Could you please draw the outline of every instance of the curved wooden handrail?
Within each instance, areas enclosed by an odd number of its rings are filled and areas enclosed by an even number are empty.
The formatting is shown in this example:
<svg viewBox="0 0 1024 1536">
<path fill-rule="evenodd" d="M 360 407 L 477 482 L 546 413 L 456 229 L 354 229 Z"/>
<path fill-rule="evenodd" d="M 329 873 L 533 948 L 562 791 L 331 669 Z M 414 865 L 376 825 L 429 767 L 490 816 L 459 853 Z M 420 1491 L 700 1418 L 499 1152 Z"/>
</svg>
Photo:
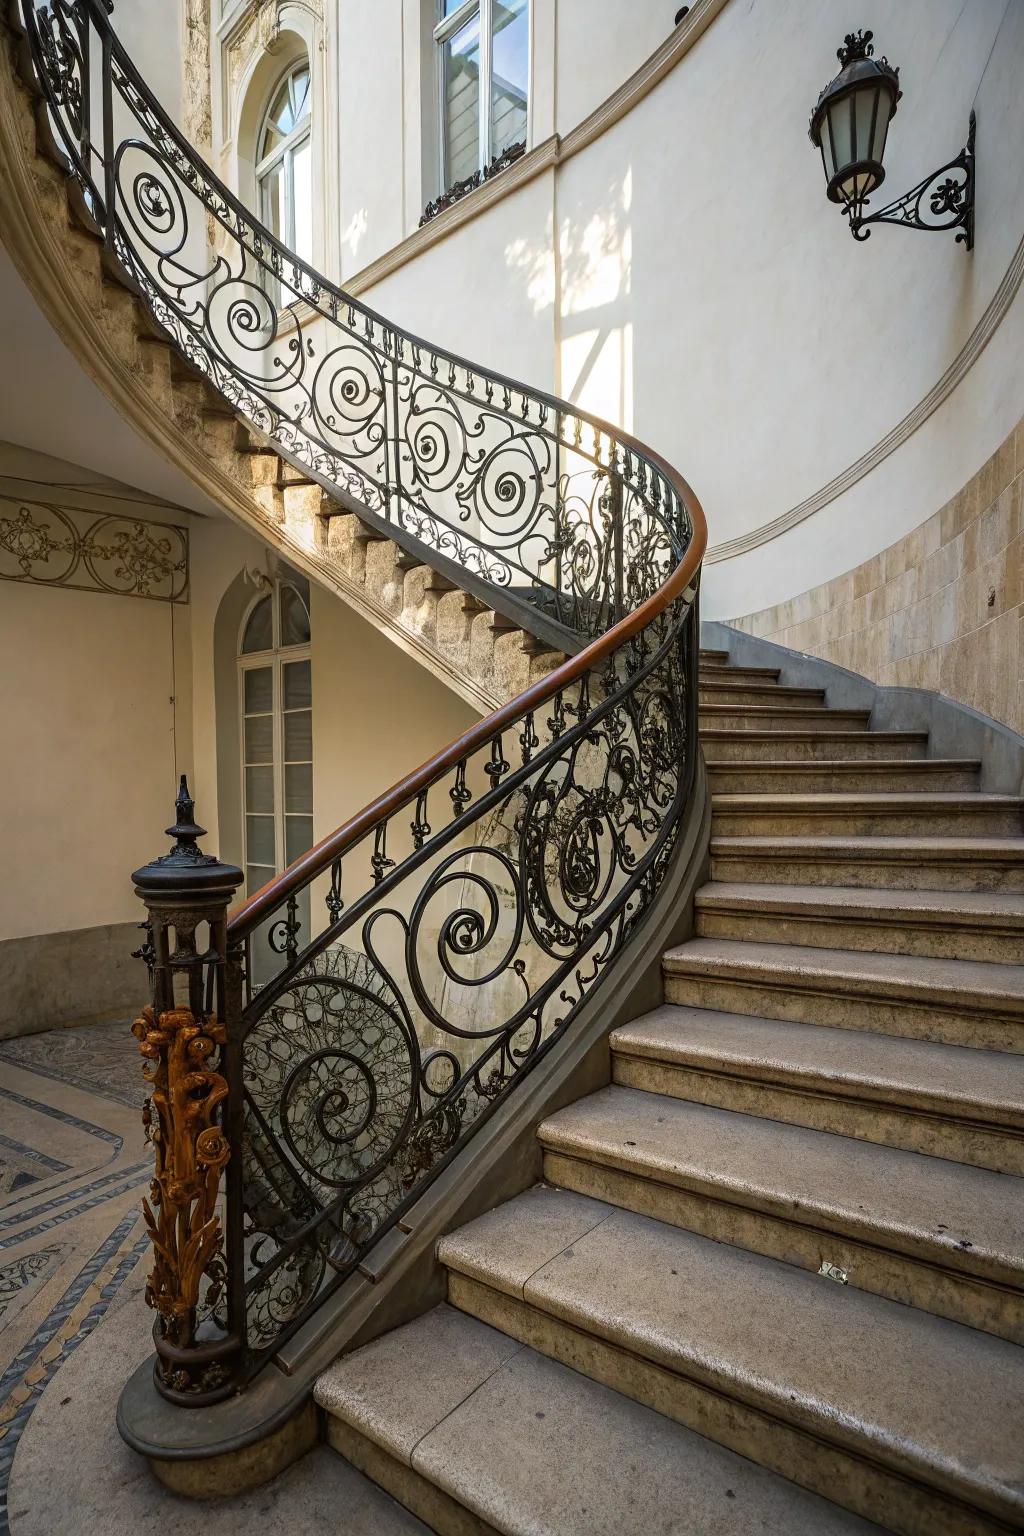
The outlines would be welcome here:
<svg viewBox="0 0 1024 1536">
<path fill-rule="evenodd" d="M 335 860 L 364 836 L 381 819 L 390 815 L 480 746 L 588 672 L 643 629 L 685 591 L 697 575 L 707 546 L 707 525 L 701 504 L 686 481 L 664 458 L 628 434 L 603 426 L 617 441 L 639 453 L 663 472 L 685 505 L 691 519 L 692 537 L 682 560 L 658 590 L 638 608 L 552 672 L 491 713 L 382 794 L 231 911 L 228 921 L 229 938 L 239 940 L 311 879 L 326 871 Z"/>
</svg>

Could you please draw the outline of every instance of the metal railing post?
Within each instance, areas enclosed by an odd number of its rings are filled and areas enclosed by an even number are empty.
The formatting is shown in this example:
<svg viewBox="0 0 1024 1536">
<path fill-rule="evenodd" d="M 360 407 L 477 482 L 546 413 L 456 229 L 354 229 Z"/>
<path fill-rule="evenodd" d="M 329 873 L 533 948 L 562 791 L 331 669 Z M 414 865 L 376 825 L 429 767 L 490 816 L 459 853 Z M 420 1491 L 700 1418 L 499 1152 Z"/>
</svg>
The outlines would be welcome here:
<svg viewBox="0 0 1024 1536">
<path fill-rule="evenodd" d="M 229 1168 L 228 1190 L 239 1188 L 241 1156 L 240 1074 L 237 1060 L 240 993 L 236 966 L 228 961 L 226 909 L 243 878 L 241 870 L 199 850 L 198 840 L 206 831 L 194 820 L 194 806 L 183 774 L 176 802 L 176 822 L 166 831 L 175 841 L 170 851 L 132 874 L 134 887 L 147 909 L 148 942 L 140 952 L 150 969 L 151 1001 L 132 1026 L 152 1089 L 142 1117 L 155 1157 L 154 1178 L 143 1211 L 154 1250 L 154 1262 L 146 1290 L 146 1301 L 158 1314 L 154 1327 L 156 1389 L 176 1403 L 199 1407 L 233 1392 L 244 1349 L 244 1332 L 238 1312 L 242 1276 L 231 1273 L 239 1258 L 237 1197 L 227 1203 L 227 1244 L 223 1227 L 222 1173 Z"/>
</svg>

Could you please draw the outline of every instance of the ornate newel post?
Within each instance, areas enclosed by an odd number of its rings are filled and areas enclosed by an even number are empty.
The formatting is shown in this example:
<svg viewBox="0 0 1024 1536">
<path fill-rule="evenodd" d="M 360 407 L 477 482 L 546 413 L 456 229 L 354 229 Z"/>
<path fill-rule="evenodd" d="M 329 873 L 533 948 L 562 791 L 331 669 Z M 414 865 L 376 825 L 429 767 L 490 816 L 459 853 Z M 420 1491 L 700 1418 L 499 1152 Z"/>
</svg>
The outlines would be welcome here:
<svg viewBox="0 0 1024 1536">
<path fill-rule="evenodd" d="M 245 1346 L 241 1297 L 240 1232 L 234 1231 L 232 1186 L 240 1179 L 241 1143 L 236 1041 L 241 992 L 236 966 L 228 967 L 226 910 L 243 877 L 241 870 L 201 851 L 196 843 L 206 830 L 197 824 L 184 774 L 176 801 L 176 824 L 166 830 L 175 841 L 170 851 L 132 874 L 136 892 L 147 906 L 149 939 L 142 952 L 150 968 L 151 1002 L 132 1026 L 153 1091 L 144 1111 L 144 1124 L 156 1157 L 149 1201 L 142 1202 L 155 1256 L 145 1298 L 158 1315 L 154 1328 L 156 1386 L 164 1397 L 185 1405 L 202 1406 L 232 1393 Z M 220 1182 L 226 1168 L 229 1246 L 226 1250 Z"/>
</svg>

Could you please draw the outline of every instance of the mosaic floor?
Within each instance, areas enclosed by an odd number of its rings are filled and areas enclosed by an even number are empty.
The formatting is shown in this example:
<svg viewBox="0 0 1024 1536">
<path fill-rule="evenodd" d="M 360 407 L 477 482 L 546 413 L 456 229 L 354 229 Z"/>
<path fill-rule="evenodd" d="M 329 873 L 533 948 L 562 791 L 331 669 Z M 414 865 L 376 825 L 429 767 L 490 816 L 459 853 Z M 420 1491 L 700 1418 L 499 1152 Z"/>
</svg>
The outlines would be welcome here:
<svg viewBox="0 0 1024 1536">
<path fill-rule="evenodd" d="M 137 1048 L 126 1022 L 65 1029 L 0 1043 L 0 1536 L 120 1536 L 156 1536 L 172 1527 L 178 1536 L 239 1536 L 258 1525 L 262 1536 L 335 1536 L 430 1536 L 426 1529 L 325 1447 L 315 1450 L 270 1486 L 236 1500 L 212 1504 L 181 1501 L 157 1487 L 142 1462 L 121 1444 L 113 1420 L 123 1381 L 150 1351 L 151 1317 L 142 1302 L 147 1246 L 140 1209 L 153 1159 L 143 1137 L 139 1110 L 147 1092 Z"/>
</svg>

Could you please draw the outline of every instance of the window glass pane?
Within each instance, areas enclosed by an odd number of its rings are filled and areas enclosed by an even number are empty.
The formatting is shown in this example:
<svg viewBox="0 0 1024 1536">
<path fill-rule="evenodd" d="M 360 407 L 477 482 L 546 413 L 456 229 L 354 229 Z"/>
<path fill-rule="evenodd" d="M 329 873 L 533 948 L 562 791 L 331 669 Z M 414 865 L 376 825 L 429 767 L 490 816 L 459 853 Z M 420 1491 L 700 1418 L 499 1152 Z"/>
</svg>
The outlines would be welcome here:
<svg viewBox="0 0 1024 1536">
<path fill-rule="evenodd" d="M 524 141 L 526 134 L 528 78 L 528 17 L 527 0 L 493 0 L 492 74 L 491 89 L 491 155 L 498 156 L 513 143 Z"/>
<path fill-rule="evenodd" d="M 274 826 L 274 816 L 248 814 L 246 818 L 246 863 L 256 863 L 273 868 L 276 856 Z"/>
<path fill-rule="evenodd" d="M 300 709 L 309 709 L 311 705 L 311 662 L 307 661 L 285 663 L 283 670 L 283 689 L 284 697 L 283 706 L 285 710 Z"/>
<path fill-rule="evenodd" d="M 259 602 L 253 610 L 247 623 L 241 651 L 245 654 L 270 649 L 272 645 L 272 601 L 269 595 Z"/>
<path fill-rule="evenodd" d="M 251 813 L 274 813 L 274 786 L 272 765 L 255 767 L 247 767 L 245 771 L 246 795 L 246 810 Z"/>
<path fill-rule="evenodd" d="M 479 91 L 480 55 L 479 19 L 475 17 L 458 30 L 443 47 L 445 148 L 445 174 L 448 185 L 472 175 L 479 167 Z"/>
<path fill-rule="evenodd" d="M 284 742 L 286 762 L 311 762 L 312 756 L 311 711 L 306 711 L 288 713 L 284 717 Z"/>
<path fill-rule="evenodd" d="M 247 669 L 244 673 L 244 697 L 246 714 L 265 714 L 271 712 L 273 695 L 272 670 L 269 666 Z"/>
<path fill-rule="evenodd" d="M 248 716 L 244 723 L 244 747 L 246 764 L 264 764 L 273 762 L 273 739 L 272 716 Z"/>
<path fill-rule="evenodd" d="M 465 2 L 465 0 L 442 0 L 441 11 L 441 20 L 454 14 Z"/>
<path fill-rule="evenodd" d="M 285 828 L 286 848 L 285 852 L 286 864 L 290 864 L 313 845 L 313 823 L 311 817 L 290 815 L 285 817 Z"/>
<path fill-rule="evenodd" d="M 247 864 L 245 874 L 247 895 L 251 896 L 272 878 L 276 872 L 273 867 Z"/>
<path fill-rule="evenodd" d="M 289 646 L 309 643 L 310 638 L 310 625 L 308 609 L 308 586 L 304 595 L 291 585 L 284 585 L 281 590 L 281 646 Z"/>
<path fill-rule="evenodd" d="M 290 81 L 292 104 L 293 122 L 297 125 L 310 115 L 309 95 L 310 75 L 307 66 L 300 66 L 293 74 Z"/>
<path fill-rule="evenodd" d="M 312 764 L 286 765 L 284 795 L 286 812 L 311 815 L 313 810 L 312 787 Z"/>
<path fill-rule="evenodd" d="M 297 255 L 308 262 L 312 261 L 313 247 L 312 175 L 311 142 L 307 137 L 294 151 L 292 162 L 294 235 L 292 247 Z"/>
</svg>

